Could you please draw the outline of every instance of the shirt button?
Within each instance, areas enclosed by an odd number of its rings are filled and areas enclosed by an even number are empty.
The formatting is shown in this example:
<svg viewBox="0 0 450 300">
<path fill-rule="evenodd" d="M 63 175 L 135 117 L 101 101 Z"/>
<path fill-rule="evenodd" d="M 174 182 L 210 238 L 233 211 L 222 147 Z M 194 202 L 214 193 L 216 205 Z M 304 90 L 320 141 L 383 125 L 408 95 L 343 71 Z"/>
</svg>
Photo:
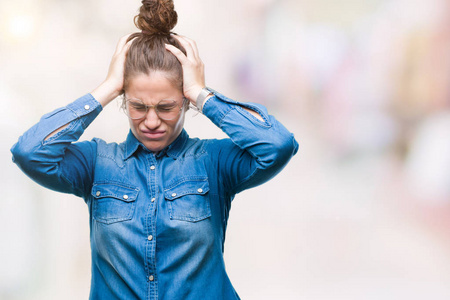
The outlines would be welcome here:
<svg viewBox="0 0 450 300">
<path fill-rule="evenodd" d="M 152 165 L 150 168 L 152 170 L 154 170 L 156 167 Z"/>
<path fill-rule="evenodd" d="M 127 200 L 129 197 L 128 195 L 123 195 L 123 199 Z"/>
<path fill-rule="evenodd" d="M 176 197 L 178 195 L 176 193 L 172 193 L 172 197 Z"/>
<path fill-rule="evenodd" d="M 148 238 L 149 241 L 153 240 L 153 236 L 151 235 L 149 235 Z"/>
<path fill-rule="evenodd" d="M 84 108 L 85 110 L 89 110 L 90 108 L 90 106 L 89 105 L 85 105 Z"/>
<path fill-rule="evenodd" d="M 154 276 L 152 275 L 150 275 L 149 278 L 150 281 L 153 281 L 154 280 Z"/>
<path fill-rule="evenodd" d="M 200 193 L 204 192 L 203 191 L 200 187 L 197 191 Z"/>
<path fill-rule="evenodd" d="M 156 198 L 153 198 L 152 197 L 151 202 L 155 202 Z"/>
<path fill-rule="evenodd" d="M 101 195 L 101 192 L 99 191 L 97 191 L 96 194 L 97 197 Z"/>
</svg>

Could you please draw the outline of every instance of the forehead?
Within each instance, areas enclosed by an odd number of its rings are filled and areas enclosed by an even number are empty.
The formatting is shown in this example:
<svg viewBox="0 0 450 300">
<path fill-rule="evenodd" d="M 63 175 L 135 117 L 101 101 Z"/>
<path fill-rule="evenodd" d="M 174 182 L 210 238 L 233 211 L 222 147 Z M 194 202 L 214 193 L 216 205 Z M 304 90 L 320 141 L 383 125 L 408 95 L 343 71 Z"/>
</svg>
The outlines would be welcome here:
<svg viewBox="0 0 450 300">
<path fill-rule="evenodd" d="M 146 74 L 140 74 L 133 77 L 129 79 L 127 88 L 125 94 L 127 98 L 133 98 L 140 99 L 147 104 L 155 104 L 160 101 L 165 99 L 169 99 L 178 101 L 182 101 L 183 93 L 169 80 L 167 75 L 163 72 L 152 72 L 150 75 Z"/>
</svg>

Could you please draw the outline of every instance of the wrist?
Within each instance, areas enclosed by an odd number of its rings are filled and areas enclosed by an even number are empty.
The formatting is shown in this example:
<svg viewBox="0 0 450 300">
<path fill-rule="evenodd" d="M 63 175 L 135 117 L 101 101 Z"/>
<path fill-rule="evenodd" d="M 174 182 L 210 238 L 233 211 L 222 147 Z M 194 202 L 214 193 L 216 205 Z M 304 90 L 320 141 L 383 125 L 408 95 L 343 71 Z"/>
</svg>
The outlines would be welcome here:
<svg viewBox="0 0 450 300">
<path fill-rule="evenodd" d="M 112 84 L 107 81 L 105 81 L 101 84 L 91 92 L 91 94 L 103 107 L 105 106 L 121 94 L 122 90 L 119 90 L 112 85 Z"/>
<path fill-rule="evenodd" d="M 196 106 L 196 102 L 198 98 L 198 95 L 201 93 L 202 89 L 206 86 L 199 86 L 201 85 L 194 87 L 189 90 L 185 95 L 189 100 L 192 105 Z"/>
<path fill-rule="evenodd" d="M 207 100 L 213 96 L 213 90 L 207 87 L 205 87 L 201 89 L 196 99 L 195 106 L 196 106 L 198 111 L 202 112 L 203 111 L 203 107 Z"/>
</svg>

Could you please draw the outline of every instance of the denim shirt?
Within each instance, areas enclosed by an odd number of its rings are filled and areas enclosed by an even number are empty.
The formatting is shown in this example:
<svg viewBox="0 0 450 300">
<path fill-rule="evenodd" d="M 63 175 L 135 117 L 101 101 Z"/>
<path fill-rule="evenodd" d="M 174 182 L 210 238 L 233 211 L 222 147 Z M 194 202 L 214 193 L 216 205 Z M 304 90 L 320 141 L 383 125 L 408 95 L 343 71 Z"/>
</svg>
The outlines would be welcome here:
<svg viewBox="0 0 450 300">
<path fill-rule="evenodd" d="M 192 138 L 183 130 L 174 142 L 163 150 L 155 154 L 148 150 L 130 132 L 123 144 L 107 143 L 97 137 L 91 141 L 75 142 L 103 108 L 89 93 L 67 106 L 45 115 L 38 123 L 26 132 L 12 148 L 13 160 L 26 174 L 38 183 L 56 191 L 74 194 L 83 198 L 89 208 L 92 270 L 90 299 L 196 299 L 239 299 L 226 273 L 223 255 L 226 228 L 231 202 L 236 193 L 263 183 L 279 173 L 297 151 L 298 145 L 292 134 L 260 105 L 247 103 L 239 103 L 217 93 L 204 104 L 203 113 L 230 138 L 205 140 Z M 259 113 L 263 121 L 258 120 L 241 107 L 247 107 Z M 70 125 L 45 141 L 48 135 L 65 124 Z"/>
</svg>

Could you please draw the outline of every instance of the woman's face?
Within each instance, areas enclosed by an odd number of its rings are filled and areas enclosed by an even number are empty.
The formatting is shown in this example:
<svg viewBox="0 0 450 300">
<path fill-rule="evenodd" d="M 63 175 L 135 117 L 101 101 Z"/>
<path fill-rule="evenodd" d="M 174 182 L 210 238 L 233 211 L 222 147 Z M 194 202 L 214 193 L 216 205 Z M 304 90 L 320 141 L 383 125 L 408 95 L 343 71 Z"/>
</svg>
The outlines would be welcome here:
<svg viewBox="0 0 450 300">
<path fill-rule="evenodd" d="M 159 117 L 153 107 L 149 108 L 143 119 L 133 119 L 129 118 L 130 126 L 132 132 L 137 139 L 148 149 L 153 152 L 157 152 L 163 149 L 169 145 L 176 139 L 183 129 L 185 116 L 185 109 L 183 108 L 178 116 L 171 120 L 164 120 Z M 140 99 L 144 104 L 149 106 L 156 105 L 163 100 L 174 100 L 179 110 L 183 105 L 183 93 L 179 89 L 175 87 L 173 83 L 167 79 L 165 72 L 154 72 L 150 75 L 140 74 L 130 79 L 125 94 L 126 99 Z"/>
</svg>

